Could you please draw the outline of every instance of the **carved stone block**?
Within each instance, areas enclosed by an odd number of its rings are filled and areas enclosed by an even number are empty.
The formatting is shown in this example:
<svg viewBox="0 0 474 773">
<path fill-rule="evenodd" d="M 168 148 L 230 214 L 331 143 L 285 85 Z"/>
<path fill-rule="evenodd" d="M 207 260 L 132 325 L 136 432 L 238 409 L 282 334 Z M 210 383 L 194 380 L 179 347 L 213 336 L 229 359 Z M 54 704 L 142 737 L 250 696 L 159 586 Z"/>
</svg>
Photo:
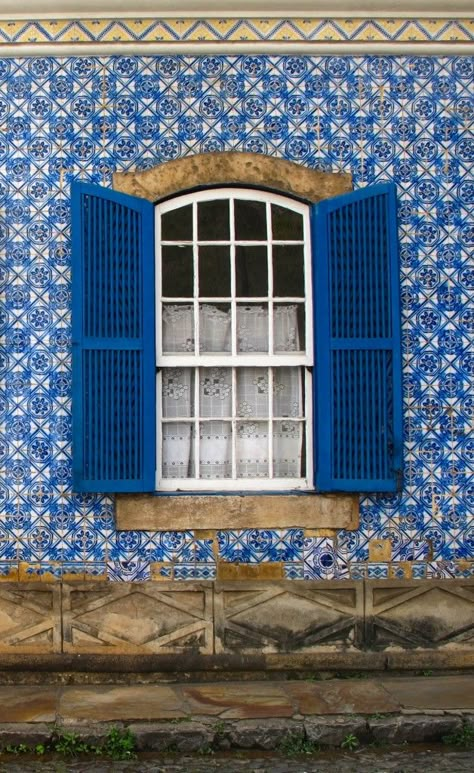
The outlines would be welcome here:
<svg viewBox="0 0 474 773">
<path fill-rule="evenodd" d="M 366 582 L 366 647 L 371 648 L 389 648 L 393 649 L 422 648 L 468 648 L 474 645 L 474 579 L 460 580 L 439 580 L 432 579 L 425 581 L 394 580 Z"/>
<path fill-rule="evenodd" d="M 0 588 L 0 653 L 23 654 L 48 654 L 61 652 L 60 588 L 58 584 L 28 583 L 1 583 Z"/>
<path fill-rule="evenodd" d="M 213 640 L 212 591 L 210 584 L 200 583 L 120 583 L 86 583 L 63 586 L 64 652 L 132 654 L 139 653 L 176 653 L 183 652 L 199 654 L 212 653 Z"/>
<path fill-rule="evenodd" d="M 274 653 L 355 650 L 361 646 L 363 602 L 363 587 L 361 583 L 341 581 L 303 582 L 275 581 L 271 583 L 255 582 L 216 583 L 215 598 L 216 652 Z"/>
</svg>

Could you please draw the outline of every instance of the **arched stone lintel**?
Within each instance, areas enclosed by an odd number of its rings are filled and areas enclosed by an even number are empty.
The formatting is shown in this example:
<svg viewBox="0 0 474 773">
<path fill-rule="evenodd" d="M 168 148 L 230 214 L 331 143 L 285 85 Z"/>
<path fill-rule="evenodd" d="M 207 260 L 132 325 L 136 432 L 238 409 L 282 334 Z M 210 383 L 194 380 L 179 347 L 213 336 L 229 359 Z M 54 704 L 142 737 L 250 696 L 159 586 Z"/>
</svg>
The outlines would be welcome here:
<svg viewBox="0 0 474 773">
<path fill-rule="evenodd" d="M 113 189 L 154 202 L 198 188 L 219 186 L 236 185 L 264 188 L 282 194 L 313 202 L 332 197 L 352 190 L 352 178 L 350 174 L 339 172 L 322 172 L 279 158 L 253 153 L 224 152 L 197 154 L 164 163 L 144 171 L 117 173 L 113 176 Z"/>
</svg>

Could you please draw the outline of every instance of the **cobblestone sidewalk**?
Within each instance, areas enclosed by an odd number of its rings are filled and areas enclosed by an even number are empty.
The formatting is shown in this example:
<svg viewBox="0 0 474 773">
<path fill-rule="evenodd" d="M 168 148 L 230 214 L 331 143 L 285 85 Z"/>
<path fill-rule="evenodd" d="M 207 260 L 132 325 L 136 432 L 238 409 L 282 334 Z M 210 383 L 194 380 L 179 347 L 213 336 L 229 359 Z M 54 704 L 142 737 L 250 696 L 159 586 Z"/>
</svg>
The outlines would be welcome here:
<svg viewBox="0 0 474 773">
<path fill-rule="evenodd" d="M 428 770 L 432 773 L 471 773 L 474 769 L 474 751 L 433 750 L 411 751 L 397 749 L 388 751 L 363 750 L 350 753 L 327 753 L 295 758 L 290 758 L 274 754 L 234 754 L 205 756 L 189 755 L 168 756 L 148 755 L 131 762 L 124 763 L 89 760 L 78 760 L 69 762 L 40 760 L 14 760 L 0 765 L 0 773 L 27 773 L 35 771 L 43 773 L 212 773 L 216 771 L 224 773 L 335 773 L 386 773 L 417 773 Z"/>
</svg>

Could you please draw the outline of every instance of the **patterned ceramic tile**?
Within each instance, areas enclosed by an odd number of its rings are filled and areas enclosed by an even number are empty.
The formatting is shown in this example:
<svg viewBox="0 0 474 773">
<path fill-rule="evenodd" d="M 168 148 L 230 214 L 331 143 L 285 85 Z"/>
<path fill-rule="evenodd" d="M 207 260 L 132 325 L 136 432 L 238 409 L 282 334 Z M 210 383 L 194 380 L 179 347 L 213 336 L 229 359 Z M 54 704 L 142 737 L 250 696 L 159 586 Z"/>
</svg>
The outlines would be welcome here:
<svg viewBox="0 0 474 773">
<path fill-rule="evenodd" d="M 367 565 L 367 579 L 387 579 L 389 575 L 389 565 L 386 563 L 371 563 Z"/>
<path fill-rule="evenodd" d="M 284 564 L 284 577 L 289 580 L 291 579 L 304 580 L 304 568 L 302 564 L 290 564 Z"/>
<path fill-rule="evenodd" d="M 258 563 L 262 561 L 279 562 L 301 561 L 303 554 L 303 529 L 291 529 L 289 530 L 243 530 L 218 533 L 219 555 L 227 562 Z"/>
<path fill-rule="evenodd" d="M 194 564 L 186 564 L 176 565 L 174 571 L 174 580 L 214 580 L 216 577 L 216 567 L 208 564 L 192 563 Z"/>
<path fill-rule="evenodd" d="M 355 580 L 361 580 L 367 578 L 367 564 L 353 563 L 349 565 L 349 571 L 350 579 Z"/>
<path fill-rule="evenodd" d="M 304 560 L 303 565 L 304 579 L 349 579 L 349 568 L 347 563 L 338 559 L 333 540 L 329 538 L 305 538 L 304 543 L 303 556 Z"/>
<path fill-rule="evenodd" d="M 305 545 L 300 529 L 227 531 L 218 533 L 219 556 L 228 562 L 284 562 L 286 576 L 293 571 L 306 577 L 387 576 L 388 564 L 367 564 L 370 540 L 391 540 L 393 561 L 413 561 L 413 576 L 459 576 L 474 553 L 474 499 L 473 296 L 474 200 L 472 122 L 474 118 L 473 61 L 470 57 L 321 57 L 249 56 L 148 56 L 0 59 L 0 494 L 0 560 L 5 567 L 20 561 L 35 565 L 104 566 L 113 580 L 142 580 L 150 578 L 150 562 L 172 563 L 191 578 L 196 570 L 213 574 L 214 554 L 209 541 L 195 539 L 193 533 L 115 532 L 111 497 L 71 494 L 70 314 L 69 182 L 78 178 L 110 186 L 112 172 L 144 168 L 196 152 L 239 150 L 275 155 L 319 169 L 351 171 L 356 188 L 384 180 L 395 180 L 398 188 L 404 373 L 405 485 L 400 495 L 363 497 L 359 530 L 339 533 L 335 542 L 314 539 Z"/>
</svg>

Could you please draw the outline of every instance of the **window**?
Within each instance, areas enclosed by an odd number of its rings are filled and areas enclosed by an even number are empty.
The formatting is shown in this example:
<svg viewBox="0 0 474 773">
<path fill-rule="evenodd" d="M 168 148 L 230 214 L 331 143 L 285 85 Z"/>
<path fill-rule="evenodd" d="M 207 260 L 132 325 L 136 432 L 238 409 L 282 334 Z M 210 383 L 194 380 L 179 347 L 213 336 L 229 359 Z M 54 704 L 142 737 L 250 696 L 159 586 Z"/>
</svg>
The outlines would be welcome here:
<svg viewBox="0 0 474 773">
<path fill-rule="evenodd" d="M 157 408 L 158 490 L 288 490 L 312 488 L 312 369 L 313 361 L 311 268 L 309 207 L 293 200 L 252 190 L 218 189 L 172 199 L 155 208 L 157 256 L 156 275 Z"/>
<path fill-rule="evenodd" d="M 399 289 L 394 186 L 385 184 L 330 198 L 312 205 L 274 194 L 236 188 L 204 191 L 168 200 L 154 207 L 149 201 L 78 182 L 73 187 L 73 389 L 74 485 L 77 490 L 106 492 L 201 491 L 393 491 L 400 485 L 402 448 Z"/>
</svg>

